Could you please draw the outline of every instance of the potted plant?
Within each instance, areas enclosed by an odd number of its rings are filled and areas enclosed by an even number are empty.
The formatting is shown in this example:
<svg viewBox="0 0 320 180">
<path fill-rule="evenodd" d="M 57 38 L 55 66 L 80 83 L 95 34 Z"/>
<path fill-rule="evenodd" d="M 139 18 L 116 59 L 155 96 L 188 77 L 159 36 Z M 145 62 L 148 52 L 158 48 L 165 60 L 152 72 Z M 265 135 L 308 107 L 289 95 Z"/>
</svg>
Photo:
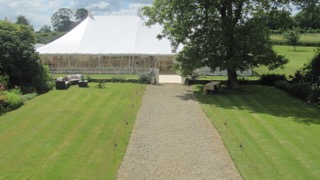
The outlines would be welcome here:
<svg viewBox="0 0 320 180">
<path fill-rule="evenodd" d="M 85 80 L 84 76 L 81 76 L 81 78 L 78 83 L 78 86 L 81 87 L 88 87 L 88 80 Z"/>
</svg>

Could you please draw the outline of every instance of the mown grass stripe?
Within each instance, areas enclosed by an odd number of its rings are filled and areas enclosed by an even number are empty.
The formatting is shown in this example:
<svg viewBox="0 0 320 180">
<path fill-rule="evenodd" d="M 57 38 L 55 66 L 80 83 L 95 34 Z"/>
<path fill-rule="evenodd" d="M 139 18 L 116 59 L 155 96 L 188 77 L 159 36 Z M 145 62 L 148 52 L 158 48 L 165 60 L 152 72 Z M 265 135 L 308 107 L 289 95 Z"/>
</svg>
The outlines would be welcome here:
<svg viewBox="0 0 320 180">
<path fill-rule="evenodd" d="M 287 147 L 280 143 L 280 141 L 283 137 L 279 135 L 280 130 L 273 128 L 276 126 L 268 126 L 267 122 L 270 118 L 266 115 L 262 116 L 261 115 L 259 116 L 255 114 L 256 118 L 257 125 L 256 127 L 260 126 L 259 131 L 269 137 L 268 141 L 261 144 L 263 148 L 262 149 L 268 154 L 269 158 L 272 158 L 274 162 L 276 162 L 274 169 L 287 169 L 283 171 L 297 171 L 295 170 L 303 167 L 299 166 L 301 167 L 295 167 L 294 165 L 290 166 L 284 166 L 283 164 L 283 160 L 286 159 L 295 159 L 294 155 L 290 153 L 290 150 Z M 252 107 L 257 107 L 263 111 L 265 109 L 265 112 L 268 112 L 270 109 L 264 108 L 269 106 L 262 104 L 260 100 L 262 100 L 263 95 L 256 94 L 255 93 L 254 98 L 247 98 L 247 96 L 243 96 L 243 103 L 245 103 L 249 108 Z M 281 177 L 282 174 L 273 174 L 277 177 Z M 285 151 L 289 152 L 285 154 L 281 154 L 281 151 Z M 272 101 L 272 98 L 268 97 L 267 99 Z M 262 117 L 267 117 L 263 120 Z M 259 139 L 257 139 L 257 141 L 262 141 Z M 275 102 L 270 102 L 273 103 L 277 103 Z M 264 103 L 267 101 L 263 101 Z M 292 156 L 290 157 L 287 156 Z M 291 163 L 293 162 L 288 162 Z"/>
<path fill-rule="evenodd" d="M 320 111 L 301 102 L 272 87 L 254 86 L 247 86 L 244 93 L 221 93 L 210 96 L 203 96 L 196 90 L 201 88 L 195 87 L 197 97 L 205 111 L 221 135 L 228 150 L 241 173 L 245 179 L 316 179 L 320 177 L 319 171 L 315 170 L 320 168 L 320 158 L 318 155 L 320 140 L 314 138 L 320 136 L 320 123 L 318 119 Z M 239 144 L 243 144 L 242 159 L 241 161 Z M 227 127 L 225 124 L 227 120 Z"/>
<path fill-rule="evenodd" d="M 136 107 L 132 112 L 133 117 L 137 112 L 140 105 L 142 94 L 135 94 L 138 90 L 143 92 L 145 87 L 137 84 L 119 83 L 109 83 L 105 89 L 99 89 L 95 88 L 95 84 L 91 84 L 89 88 L 82 89 L 77 87 L 72 87 L 66 91 L 54 91 L 38 97 L 30 101 L 24 106 L 25 110 L 18 109 L 19 113 L 23 112 L 23 115 L 18 116 L 13 112 L 0 117 L 0 138 L 1 140 L 0 145 L 7 148 L 0 149 L 0 166 L 1 172 L 0 179 L 90 179 L 93 177 L 96 179 L 114 179 L 124 153 L 118 153 L 114 164 L 113 158 L 113 144 L 112 140 L 115 135 L 119 136 L 119 149 L 125 149 L 128 141 L 129 134 L 133 126 L 130 124 L 126 126 L 123 119 L 127 118 L 127 115 L 121 112 L 127 111 L 122 108 L 131 106 L 132 97 L 136 98 Z M 24 117 L 30 117 L 21 132 L 19 130 L 20 124 L 25 122 Z M 5 152 L 10 157 L 17 157 L 14 159 L 10 158 L 2 159 Z M 10 117 L 20 117 L 12 123 Z M 44 101 L 46 102 L 43 109 L 40 108 Z M 4 129 L 2 124 L 7 124 Z M 15 140 L 14 144 L 9 140 Z M 103 135 L 101 140 L 98 136 Z M 26 138 L 22 138 L 22 132 L 25 137 Z M 32 112 L 28 111 L 29 106 Z M 134 116 L 131 122 L 134 123 Z M 11 152 L 7 150 L 15 149 Z M 11 129 L 8 132 L 6 128 Z"/>
</svg>

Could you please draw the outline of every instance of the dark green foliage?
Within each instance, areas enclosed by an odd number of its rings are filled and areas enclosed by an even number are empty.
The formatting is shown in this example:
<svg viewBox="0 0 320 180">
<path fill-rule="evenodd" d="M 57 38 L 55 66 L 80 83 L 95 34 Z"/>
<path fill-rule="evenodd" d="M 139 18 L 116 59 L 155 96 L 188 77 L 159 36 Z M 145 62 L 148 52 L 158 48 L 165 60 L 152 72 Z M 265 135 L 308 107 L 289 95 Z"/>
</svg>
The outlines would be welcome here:
<svg viewBox="0 0 320 180">
<path fill-rule="evenodd" d="M 52 15 L 51 20 L 52 25 L 55 31 L 63 32 L 68 31 L 70 31 L 73 27 L 72 21 L 73 15 L 73 11 L 67 8 L 60 8 L 59 10 Z"/>
<path fill-rule="evenodd" d="M 291 12 L 283 9 L 279 9 L 275 8 L 267 12 L 263 12 L 256 14 L 257 18 L 261 21 L 269 28 L 273 30 L 286 29 L 292 27 L 294 24 L 293 18 L 291 16 Z"/>
<path fill-rule="evenodd" d="M 288 81 L 283 80 L 280 80 L 276 81 L 274 85 L 275 85 L 276 88 L 283 90 L 287 92 L 289 91 L 290 85 L 288 82 Z"/>
<path fill-rule="evenodd" d="M 263 85 L 267 85 L 271 86 L 275 85 L 276 82 L 282 80 L 282 81 L 286 81 L 287 79 L 285 75 L 279 74 L 265 74 L 261 76 L 260 79 L 260 83 Z"/>
<path fill-rule="evenodd" d="M 294 46 L 294 50 L 296 50 L 296 48 L 295 48 L 297 45 L 299 41 L 300 37 L 300 30 L 296 28 L 293 28 L 293 29 L 286 31 L 283 35 L 283 36 L 286 40 L 288 45 Z"/>
<path fill-rule="evenodd" d="M 47 87 L 43 86 L 44 82 L 48 81 L 48 76 L 45 74 L 46 72 L 43 66 L 39 63 L 39 59 L 38 55 L 35 51 L 33 45 L 35 41 L 34 40 L 33 32 L 29 28 L 24 25 L 13 24 L 9 22 L 5 21 L 0 21 L 0 75 L 4 77 L 6 76 L 9 77 L 8 82 L 8 88 L 11 89 L 16 87 L 20 87 L 22 91 L 27 87 L 29 90 L 31 86 L 39 92 L 44 92 Z"/>
<path fill-rule="evenodd" d="M 69 31 L 80 23 L 87 17 L 89 12 L 85 9 L 83 8 L 77 9 L 74 13 L 71 9 L 65 8 L 61 8 L 51 16 L 51 22 L 54 29 L 54 31 L 62 32 L 66 32 Z M 74 18 L 77 21 L 73 21 Z"/>
<path fill-rule="evenodd" d="M 149 75 L 145 74 L 141 74 L 139 77 L 139 83 L 146 84 L 151 84 L 151 79 L 153 78 Z"/>
<path fill-rule="evenodd" d="M 76 10 L 74 15 L 77 22 L 77 23 L 81 23 L 85 18 L 87 18 L 89 12 L 87 12 L 89 11 L 83 8 L 78 9 Z"/>
<path fill-rule="evenodd" d="M 311 78 L 312 82 L 315 82 L 319 80 L 320 76 L 320 49 L 319 49 L 316 54 L 314 58 L 311 60 L 310 65 L 310 73 L 309 71 Z"/>
<path fill-rule="evenodd" d="M 305 101 L 308 101 L 308 98 L 311 92 L 310 84 L 303 82 L 298 82 L 300 83 L 295 83 L 291 84 L 289 89 L 288 92 L 291 95 Z"/>
<path fill-rule="evenodd" d="M 51 33 L 52 31 L 50 26 L 46 25 L 42 26 L 38 32 L 39 33 Z"/>
<path fill-rule="evenodd" d="M 281 67 L 288 62 L 285 58 L 276 54 L 272 49 L 271 41 L 269 39 L 269 30 L 262 21 L 251 15 L 268 10 L 273 6 L 273 1 L 262 3 L 258 1 L 203 1 L 197 0 L 192 2 L 185 0 L 155 0 L 152 7 L 145 7 L 143 12 L 150 18 L 147 24 L 150 25 L 160 23 L 165 28 L 159 37 L 166 37 L 170 40 L 172 45 L 176 50 L 180 44 L 185 45 L 183 49 L 176 57 L 179 69 L 184 76 L 190 75 L 194 69 L 206 66 L 214 70 L 218 67 L 222 70 L 227 70 L 228 74 L 228 87 L 232 89 L 239 88 L 236 70 L 244 70 L 264 65 L 272 69 Z M 282 6 L 277 4 L 276 7 Z"/>
<path fill-rule="evenodd" d="M 314 7 L 316 8 L 311 9 L 313 10 L 309 9 L 303 10 L 296 14 L 294 18 L 295 22 L 299 28 L 304 28 L 308 29 L 306 28 L 316 29 L 320 28 L 320 5 L 317 6 Z"/>
<path fill-rule="evenodd" d="M 27 20 L 25 16 L 21 15 L 20 14 L 17 18 L 16 24 L 25 25 L 29 26 L 30 24 L 28 20 Z"/>
<path fill-rule="evenodd" d="M 309 103 L 313 104 L 317 106 L 319 106 L 320 104 L 320 80 L 319 78 L 318 82 L 315 83 L 311 85 L 311 91 L 310 95 L 308 99 Z"/>
</svg>

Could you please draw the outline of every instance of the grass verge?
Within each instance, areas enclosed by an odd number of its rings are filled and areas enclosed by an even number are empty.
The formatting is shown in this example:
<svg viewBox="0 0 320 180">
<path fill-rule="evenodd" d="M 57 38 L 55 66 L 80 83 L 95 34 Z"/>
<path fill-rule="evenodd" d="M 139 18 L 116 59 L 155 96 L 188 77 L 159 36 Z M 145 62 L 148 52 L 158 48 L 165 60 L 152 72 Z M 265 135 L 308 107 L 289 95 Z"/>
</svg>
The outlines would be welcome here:
<svg viewBox="0 0 320 180">
<path fill-rule="evenodd" d="M 289 59 L 289 63 L 284 66 L 284 69 L 279 68 L 275 70 L 269 71 L 268 68 L 263 66 L 258 68 L 255 68 L 254 71 L 261 75 L 264 74 L 284 74 L 288 76 L 294 74 L 298 69 L 302 68 L 305 63 L 307 63 L 314 57 L 315 53 L 316 47 L 308 47 L 300 46 L 296 47 L 296 51 L 295 52 L 292 46 L 273 46 L 274 50 L 280 55 L 282 55 Z"/>
<path fill-rule="evenodd" d="M 222 92 L 218 94 L 205 96 L 201 94 L 203 86 L 194 86 L 195 94 L 203 109 L 219 132 L 232 158 L 244 179 L 320 179 L 320 158 L 319 154 L 320 144 L 320 110 L 289 96 L 285 93 L 273 87 L 257 86 L 246 86 L 244 92 L 238 93 L 226 93 Z"/>
<path fill-rule="evenodd" d="M 1 171 L 0 175 L 0 179 L 114 179 L 125 152 L 131 132 L 136 118 L 136 114 L 141 104 L 141 99 L 145 85 L 125 83 L 107 83 L 106 88 L 102 89 L 96 88 L 96 84 L 89 83 L 90 88 L 81 88 L 73 86 L 66 90 L 53 90 L 46 94 L 36 97 L 29 101 L 19 109 L 6 114 L 0 117 L 0 167 Z"/>
</svg>

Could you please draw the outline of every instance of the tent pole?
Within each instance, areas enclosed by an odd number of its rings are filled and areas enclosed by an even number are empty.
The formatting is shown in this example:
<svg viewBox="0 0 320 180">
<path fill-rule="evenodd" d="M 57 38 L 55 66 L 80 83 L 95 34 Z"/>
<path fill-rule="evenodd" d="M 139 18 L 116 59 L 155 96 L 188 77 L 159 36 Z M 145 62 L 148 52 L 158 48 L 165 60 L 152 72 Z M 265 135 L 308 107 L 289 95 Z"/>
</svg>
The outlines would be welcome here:
<svg viewBox="0 0 320 180">
<path fill-rule="evenodd" d="M 135 56 L 133 56 L 133 59 L 131 65 L 132 66 L 130 74 L 132 74 L 132 69 L 134 71 L 135 66 L 134 68 L 135 64 L 135 61 L 134 63 Z"/>
<path fill-rule="evenodd" d="M 119 67 L 119 71 L 121 67 L 121 63 L 123 58 L 122 57 L 122 53 L 121 56 Z"/>
<path fill-rule="evenodd" d="M 130 62 L 131 58 L 130 60 L 131 56 L 129 54 L 129 59 L 128 70 L 130 73 Z"/>
<path fill-rule="evenodd" d="M 98 57 L 99 69 L 99 74 L 101 74 L 101 68 L 100 55 L 98 53 Z"/>
<path fill-rule="evenodd" d="M 68 63 L 68 75 L 70 72 L 70 59 L 69 55 L 67 55 Z"/>
</svg>

